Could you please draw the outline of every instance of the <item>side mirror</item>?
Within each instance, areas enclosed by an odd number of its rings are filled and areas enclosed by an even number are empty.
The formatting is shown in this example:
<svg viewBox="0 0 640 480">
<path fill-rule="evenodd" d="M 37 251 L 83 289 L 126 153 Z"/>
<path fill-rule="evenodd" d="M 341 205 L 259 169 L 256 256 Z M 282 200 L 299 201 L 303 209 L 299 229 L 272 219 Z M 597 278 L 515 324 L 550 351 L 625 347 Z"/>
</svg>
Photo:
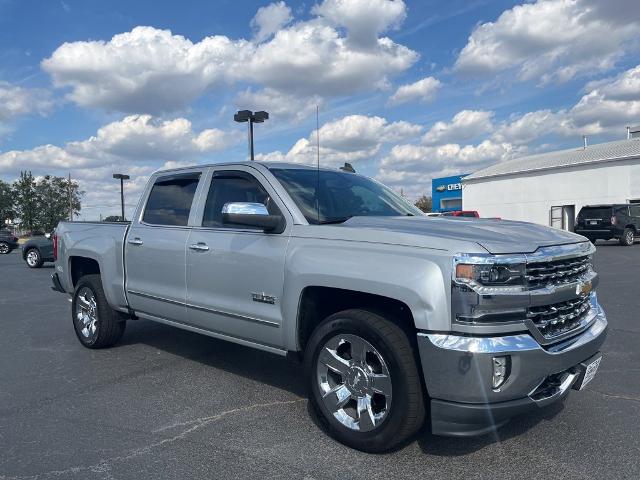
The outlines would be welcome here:
<svg viewBox="0 0 640 480">
<path fill-rule="evenodd" d="M 265 232 L 280 233 L 284 230 L 284 218 L 280 215 L 270 215 L 265 205 L 260 203 L 242 202 L 233 202 L 224 204 L 222 211 L 222 220 L 224 224 L 240 225 L 264 230 Z"/>
<path fill-rule="evenodd" d="M 50 239 L 51 237 L 51 233 L 45 233 L 45 238 Z"/>
</svg>

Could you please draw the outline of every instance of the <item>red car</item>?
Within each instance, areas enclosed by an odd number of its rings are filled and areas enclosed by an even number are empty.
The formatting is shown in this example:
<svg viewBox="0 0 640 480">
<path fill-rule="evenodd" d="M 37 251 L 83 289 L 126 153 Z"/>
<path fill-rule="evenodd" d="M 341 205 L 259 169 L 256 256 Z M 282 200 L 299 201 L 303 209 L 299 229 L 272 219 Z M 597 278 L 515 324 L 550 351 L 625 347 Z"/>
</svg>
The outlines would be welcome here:
<svg viewBox="0 0 640 480">
<path fill-rule="evenodd" d="M 456 211 L 442 212 L 442 216 L 446 216 L 465 217 L 469 217 L 480 218 L 479 213 L 476 211 L 469 211 L 459 210 L 461 211 Z"/>
</svg>

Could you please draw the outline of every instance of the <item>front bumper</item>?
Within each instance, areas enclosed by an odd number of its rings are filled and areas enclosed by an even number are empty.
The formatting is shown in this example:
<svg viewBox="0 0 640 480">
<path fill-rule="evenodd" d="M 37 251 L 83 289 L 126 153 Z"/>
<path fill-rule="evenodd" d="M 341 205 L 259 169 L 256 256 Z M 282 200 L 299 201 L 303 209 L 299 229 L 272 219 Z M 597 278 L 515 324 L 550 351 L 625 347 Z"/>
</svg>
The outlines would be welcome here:
<svg viewBox="0 0 640 480">
<path fill-rule="evenodd" d="M 427 389 L 431 399 L 431 412 L 432 430 L 435 435 L 468 436 L 486 433 L 500 426 L 513 416 L 551 404 L 565 397 L 576 379 L 580 364 L 597 354 L 606 336 L 607 321 L 604 313 L 600 307 L 594 320 L 588 329 L 576 336 L 553 346 L 542 347 L 529 333 L 496 337 L 478 337 L 431 333 L 418 333 L 419 351 Z M 511 369 L 509 377 L 499 389 L 492 390 L 493 356 L 511 356 Z M 541 388 L 551 379 L 557 380 L 560 385 L 550 394 L 540 395 Z"/>
</svg>

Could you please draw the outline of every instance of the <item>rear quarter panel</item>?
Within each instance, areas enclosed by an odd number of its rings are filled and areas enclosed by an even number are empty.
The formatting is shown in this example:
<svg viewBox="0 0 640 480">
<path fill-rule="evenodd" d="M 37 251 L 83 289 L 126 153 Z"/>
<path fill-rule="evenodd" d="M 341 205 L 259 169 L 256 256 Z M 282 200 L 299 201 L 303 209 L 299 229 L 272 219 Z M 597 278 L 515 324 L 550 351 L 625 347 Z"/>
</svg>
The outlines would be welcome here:
<svg viewBox="0 0 640 480">
<path fill-rule="evenodd" d="M 58 259 L 55 265 L 63 287 L 68 293 L 72 293 L 74 288 L 71 273 L 71 258 L 76 257 L 82 257 L 95 260 L 100 268 L 102 282 L 108 302 L 113 308 L 124 311 L 128 308 L 124 288 L 123 247 L 128 225 L 123 223 L 61 222 L 55 231 L 58 236 Z"/>
</svg>

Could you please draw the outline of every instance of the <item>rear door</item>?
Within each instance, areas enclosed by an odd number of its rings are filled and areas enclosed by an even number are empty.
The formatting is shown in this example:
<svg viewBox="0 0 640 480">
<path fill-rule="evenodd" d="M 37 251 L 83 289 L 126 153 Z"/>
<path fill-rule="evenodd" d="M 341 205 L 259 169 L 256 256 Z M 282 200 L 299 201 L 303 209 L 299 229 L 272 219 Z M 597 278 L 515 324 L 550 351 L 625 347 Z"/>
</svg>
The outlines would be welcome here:
<svg viewBox="0 0 640 480">
<path fill-rule="evenodd" d="M 283 293 L 285 256 L 292 220 L 286 208 L 262 173 L 250 167 L 239 166 L 235 167 L 218 167 L 212 173 L 210 185 L 203 194 L 204 206 L 198 225 L 191 230 L 187 246 L 187 303 L 190 324 L 238 339 L 275 347 L 282 346 L 282 313 L 281 302 Z M 222 206 L 230 202 L 256 202 L 265 204 L 271 214 L 284 214 L 287 224 L 284 232 L 279 234 L 265 233 L 261 230 L 222 224 Z"/>
<path fill-rule="evenodd" d="M 189 233 L 189 221 L 197 196 L 199 182 L 202 175 L 201 170 L 159 175 L 148 190 L 145 204 L 142 210 L 136 215 L 129 231 L 125 245 L 126 279 L 126 291 L 130 306 L 139 314 L 182 322 L 186 320 L 185 248 Z"/>
</svg>

